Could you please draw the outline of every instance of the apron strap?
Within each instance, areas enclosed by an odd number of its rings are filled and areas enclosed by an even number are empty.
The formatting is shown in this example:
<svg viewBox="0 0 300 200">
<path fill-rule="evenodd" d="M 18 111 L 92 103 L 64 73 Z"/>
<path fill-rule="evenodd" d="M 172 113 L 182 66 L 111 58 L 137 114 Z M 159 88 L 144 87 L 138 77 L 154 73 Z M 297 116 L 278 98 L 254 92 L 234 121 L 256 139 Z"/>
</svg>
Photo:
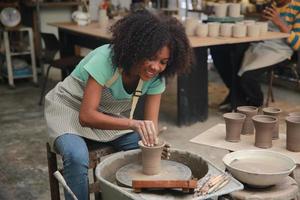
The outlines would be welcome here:
<svg viewBox="0 0 300 200">
<path fill-rule="evenodd" d="M 133 92 L 132 100 L 132 104 L 130 114 L 130 119 L 133 119 L 133 115 L 137 104 L 138 102 L 139 97 L 142 95 L 142 89 L 143 83 L 144 83 L 142 79 L 140 79 L 137 87 L 134 93 Z"/>
<path fill-rule="evenodd" d="M 110 79 L 105 83 L 105 87 L 109 88 L 118 78 L 121 73 L 122 73 L 122 69 L 121 68 L 117 68 L 117 69 L 113 75 L 111 79 Z"/>
<path fill-rule="evenodd" d="M 133 115 L 137 104 L 140 96 L 142 95 L 142 87 L 144 82 L 141 78 L 138 83 L 138 85 L 134 93 L 133 94 L 132 98 L 132 102 L 130 114 L 130 119 L 133 119 Z M 113 75 L 112 78 L 105 83 L 105 87 L 109 88 L 118 78 L 119 76 L 122 72 L 123 71 L 122 68 L 118 68 Z"/>
</svg>

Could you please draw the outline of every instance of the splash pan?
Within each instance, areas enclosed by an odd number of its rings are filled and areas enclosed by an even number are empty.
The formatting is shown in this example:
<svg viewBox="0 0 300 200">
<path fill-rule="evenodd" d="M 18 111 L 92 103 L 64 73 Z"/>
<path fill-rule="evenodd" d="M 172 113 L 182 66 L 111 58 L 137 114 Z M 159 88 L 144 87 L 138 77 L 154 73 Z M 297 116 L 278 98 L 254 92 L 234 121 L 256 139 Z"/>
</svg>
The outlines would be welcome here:
<svg viewBox="0 0 300 200">
<path fill-rule="evenodd" d="M 105 200 L 113 200 L 117 199 L 128 200 L 138 200 L 148 199 L 163 200 L 168 199 L 199 200 L 206 199 L 212 197 L 230 193 L 234 191 L 243 189 L 243 185 L 234 178 L 230 178 L 230 182 L 224 187 L 216 192 L 210 194 L 205 196 L 201 196 L 197 197 L 192 194 L 183 194 L 182 191 L 174 189 L 175 190 L 160 190 L 142 191 L 142 193 L 134 193 L 132 189 L 127 187 L 123 187 L 118 185 L 116 179 L 116 174 L 119 169 L 131 163 L 134 163 L 141 160 L 141 150 L 132 150 L 130 151 L 116 153 L 110 156 L 105 159 L 97 166 L 96 171 L 96 176 L 100 182 L 100 186 L 102 191 L 102 198 Z M 193 177 L 198 179 L 205 178 L 212 175 L 217 175 L 224 174 L 224 172 L 209 162 L 205 160 L 198 155 L 185 151 L 175 149 L 171 149 L 171 155 L 170 160 L 183 164 L 190 168 Z"/>
</svg>

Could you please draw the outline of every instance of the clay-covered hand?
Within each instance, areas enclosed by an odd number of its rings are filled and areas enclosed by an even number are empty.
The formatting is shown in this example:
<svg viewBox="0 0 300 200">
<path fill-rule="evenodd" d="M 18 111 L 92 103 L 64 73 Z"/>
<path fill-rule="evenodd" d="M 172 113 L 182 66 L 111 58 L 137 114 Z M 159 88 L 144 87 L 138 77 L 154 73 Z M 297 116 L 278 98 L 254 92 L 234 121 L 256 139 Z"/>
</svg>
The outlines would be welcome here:
<svg viewBox="0 0 300 200">
<path fill-rule="evenodd" d="M 155 127 L 153 122 L 149 120 L 132 120 L 132 122 L 130 126 L 135 132 L 139 133 L 140 136 L 144 145 L 147 146 L 154 146 L 157 140 L 157 135 Z"/>
<path fill-rule="evenodd" d="M 166 143 L 163 149 L 162 155 L 161 158 L 164 159 L 168 160 L 169 159 L 171 154 L 170 151 L 170 144 Z"/>
</svg>

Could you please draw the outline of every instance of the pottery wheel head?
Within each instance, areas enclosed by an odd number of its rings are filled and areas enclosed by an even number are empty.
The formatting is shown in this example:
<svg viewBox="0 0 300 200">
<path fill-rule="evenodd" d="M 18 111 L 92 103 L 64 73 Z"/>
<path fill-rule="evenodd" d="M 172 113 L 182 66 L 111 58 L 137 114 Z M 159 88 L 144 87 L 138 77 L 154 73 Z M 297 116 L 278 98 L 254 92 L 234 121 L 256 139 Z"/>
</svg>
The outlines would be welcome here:
<svg viewBox="0 0 300 200">
<path fill-rule="evenodd" d="M 145 175 L 142 171 L 142 167 L 141 163 L 137 162 L 128 164 L 119 169 L 116 173 L 116 178 L 119 185 L 132 187 L 132 180 L 188 180 L 192 178 L 192 173 L 189 167 L 181 163 L 173 161 L 167 160 L 162 160 L 161 163 L 161 170 L 159 174 L 153 175 Z"/>
</svg>

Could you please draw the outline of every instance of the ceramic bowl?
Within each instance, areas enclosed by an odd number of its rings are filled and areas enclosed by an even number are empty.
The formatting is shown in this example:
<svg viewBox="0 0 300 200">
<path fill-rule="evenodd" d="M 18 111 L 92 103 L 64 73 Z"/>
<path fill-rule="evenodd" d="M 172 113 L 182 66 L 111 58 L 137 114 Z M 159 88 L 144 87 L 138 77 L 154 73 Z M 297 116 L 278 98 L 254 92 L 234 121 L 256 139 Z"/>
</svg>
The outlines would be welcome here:
<svg viewBox="0 0 300 200">
<path fill-rule="evenodd" d="M 300 116 L 300 112 L 291 112 L 293 113 L 289 113 L 288 116 Z"/>
<path fill-rule="evenodd" d="M 234 152 L 228 154 L 223 157 L 223 162 L 228 170 L 235 178 L 244 183 L 253 187 L 261 188 L 270 186 L 281 182 L 286 177 L 295 169 L 296 165 L 294 161 L 289 157 L 277 152 L 265 150 L 242 150 Z"/>
</svg>

